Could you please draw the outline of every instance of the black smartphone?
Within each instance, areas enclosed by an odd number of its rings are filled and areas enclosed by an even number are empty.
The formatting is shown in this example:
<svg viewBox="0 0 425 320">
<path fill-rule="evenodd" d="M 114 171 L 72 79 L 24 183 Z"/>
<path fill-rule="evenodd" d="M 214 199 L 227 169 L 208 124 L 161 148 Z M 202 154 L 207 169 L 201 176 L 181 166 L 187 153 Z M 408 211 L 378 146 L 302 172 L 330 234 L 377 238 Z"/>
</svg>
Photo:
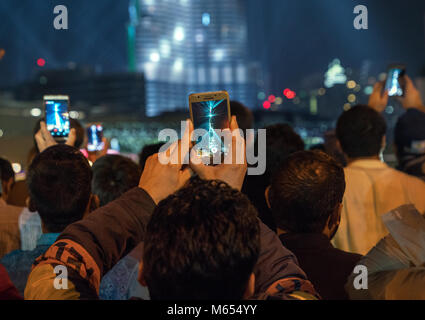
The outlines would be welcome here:
<svg viewBox="0 0 425 320">
<path fill-rule="evenodd" d="M 87 150 L 90 151 L 98 151 L 103 150 L 104 146 L 103 137 L 103 127 L 101 124 L 97 123 L 93 124 L 89 124 L 86 130 L 87 130 L 87 135 L 88 139 Z"/>
<path fill-rule="evenodd" d="M 62 141 L 66 140 L 69 134 L 70 126 L 68 109 L 69 103 L 69 97 L 65 95 L 46 95 L 42 98 L 44 99 L 46 125 L 53 138 L 58 141 Z"/>
<path fill-rule="evenodd" d="M 229 96 L 226 91 L 220 91 L 216 92 L 211 92 L 191 94 L 189 97 L 190 114 L 195 130 L 203 128 L 205 135 L 198 137 L 197 146 L 197 151 L 199 156 L 209 158 L 213 158 L 218 154 L 222 156 L 227 154 L 228 148 L 225 144 L 222 137 L 217 134 L 216 130 L 222 130 L 230 127 L 230 121 L 231 117 Z"/>
<path fill-rule="evenodd" d="M 385 88 L 388 92 L 388 95 L 392 97 L 395 96 L 403 96 L 404 94 L 405 83 L 404 80 L 404 76 L 406 73 L 406 69 L 405 65 L 401 64 L 393 64 L 388 67 L 387 78 Z"/>
</svg>

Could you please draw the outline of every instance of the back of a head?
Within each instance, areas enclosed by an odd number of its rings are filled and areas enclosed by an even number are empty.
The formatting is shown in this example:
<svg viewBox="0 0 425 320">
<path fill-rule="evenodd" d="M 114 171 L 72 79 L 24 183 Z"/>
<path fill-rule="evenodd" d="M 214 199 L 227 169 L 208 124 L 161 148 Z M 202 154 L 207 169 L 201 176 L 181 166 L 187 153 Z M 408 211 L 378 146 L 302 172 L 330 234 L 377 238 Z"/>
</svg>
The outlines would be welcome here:
<svg viewBox="0 0 425 320">
<path fill-rule="evenodd" d="M 15 175 L 13 168 L 10 162 L 7 160 L 3 158 L 0 158 L 0 181 L 8 182 L 11 178 L 14 179 Z"/>
<path fill-rule="evenodd" d="M 239 128 L 243 130 L 245 135 L 245 130 L 248 129 L 253 129 L 254 123 L 254 118 L 253 114 L 251 110 L 241 103 L 237 101 L 230 101 L 230 105 L 231 113 L 232 117 L 234 114 L 237 118 L 237 120 Z"/>
<path fill-rule="evenodd" d="M 143 276 L 148 286 L 151 298 L 157 300 L 230 300 L 235 300 L 243 298 L 250 276 L 258 259 L 260 246 L 259 233 L 259 224 L 256 210 L 246 196 L 221 181 L 205 181 L 194 177 L 188 185 L 159 203 L 147 227 L 144 250 L 143 265 Z"/>
<path fill-rule="evenodd" d="M 138 185 L 141 174 L 141 170 L 139 166 L 130 159 L 119 155 L 106 155 L 96 160 L 92 167 L 93 172 L 92 187 L 92 192 L 99 197 L 100 205 L 103 206 L 116 199 L 129 190 Z"/>
<path fill-rule="evenodd" d="M 328 218 L 332 215 L 336 208 L 342 201 L 345 189 L 345 180 L 343 168 L 332 158 L 328 155 L 319 151 L 302 151 L 293 154 L 283 161 L 281 167 L 277 170 L 269 191 L 269 200 L 273 215 L 276 223 L 279 228 L 288 232 L 299 233 L 322 233 Z"/>
<path fill-rule="evenodd" d="M 267 164 L 266 175 L 270 179 L 274 171 L 280 164 L 284 159 L 290 155 L 295 152 L 304 150 L 305 146 L 304 142 L 301 137 L 297 134 L 291 126 L 287 124 L 277 124 L 266 127 Z"/>
<path fill-rule="evenodd" d="M 27 181 L 30 198 L 31 208 L 37 210 L 44 224 L 48 229 L 49 232 L 62 232 L 66 226 L 81 219 L 84 214 L 90 198 L 92 173 L 91 168 L 87 160 L 80 151 L 75 148 L 62 144 L 48 148 L 34 158 L 29 168 L 27 176 Z"/>
<path fill-rule="evenodd" d="M 416 109 L 408 109 L 398 120 L 395 128 L 394 137 L 394 141 L 396 145 L 399 158 L 403 158 L 405 156 L 423 156 L 425 153 L 425 113 Z"/>
<path fill-rule="evenodd" d="M 385 136 L 387 128 L 385 120 L 382 115 L 373 109 L 365 105 L 358 105 L 345 112 L 339 117 L 337 124 L 336 133 L 338 139 L 345 154 L 349 157 L 354 159 L 356 158 L 378 156 L 382 150 L 383 142 L 383 137 Z"/>
</svg>

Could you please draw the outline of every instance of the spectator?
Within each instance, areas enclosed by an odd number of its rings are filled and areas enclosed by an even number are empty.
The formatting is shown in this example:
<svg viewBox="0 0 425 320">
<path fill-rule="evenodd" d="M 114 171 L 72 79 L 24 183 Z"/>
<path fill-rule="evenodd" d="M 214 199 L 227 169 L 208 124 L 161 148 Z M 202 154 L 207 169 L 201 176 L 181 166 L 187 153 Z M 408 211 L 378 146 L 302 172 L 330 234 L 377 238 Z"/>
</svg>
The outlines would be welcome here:
<svg viewBox="0 0 425 320">
<path fill-rule="evenodd" d="M 381 159 L 385 144 L 386 124 L 384 119 L 376 110 L 383 110 L 388 100 L 388 94 L 381 95 L 383 83 L 379 83 L 375 87 L 369 102 L 371 107 L 359 105 L 343 113 L 338 120 L 336 132 L 343 151 L 347 155 L 348 165 L 345 169 L 345 174 L 347 187 L 344 198 L 344 205 L 342 213 L 341 224 L 334 239 L 334 245 L 341 250 L 358 253 L 364 255 L 388 232 L 381 220 L 381 215 L 403 204 L 414 204 L 421 212 L 425 212 L 425 183 L 419 179 L 393 169 L 386 165 Z"/>
<path fill-rule="evenodd" d="M 266 194 L 278 229 L 278 234 L 283 244 L 296 255 L 301 266 L 324 299 L 337 300 L 348 299 L 344 286 L 356 263 L 362 256 L 349 253 L 337 249 L 332 246 L 330 241 L 336 233 L 340 222 L 343 196 L 345 189 L 344 169 L 333 159 L 325 153 L 317 151 L 301 151 L 293 154 L 283 161 L 280 169 L 276 171 L 271 185 Z"/>
<path fill-rule="evenodd" d="M 260 230 L 256 211 L 246 196 L 222 182 L 216 181 L 203 181 L 197 178 L 184 188 L 159 203 L 151 218 L 146 231 L 143 261 L 141 265 L 141 282 L 149 288 L 151 299 L 156 300 L 239 300 L 254 296 L 255 280 L 253 270 L 259 256 L 260 246 Z"/>
<path fill-rule="evenodd" d="M 27 180 L 30 197 L 30 207 L 37 211 L 41 217 L 43 234 L 38 241 L 35 249 L 30 251 L 16 250 L 4 256 L 1 262 L 7 270 L 12 281 L 22 295 L 34 260 L 46 251 L 64 229 L 70 224 L 81 219 L 90 207 L 91 195 L 91 183 L 92 173 L 90 165 L 83 155 L 76 149 L 67 145 L 62 144 L 47 148 L 35 157 L 28 171 Z"/>
<path fill-rule="evenodd" d="M 404 172 L 418 177 L 425 180 L 425 107 L 422 101 L 420 94 L 409 77 L 405 76 L 406 80 L 405 95 L 401 99 L 402 105 L 406 111 L 398 120 L 395 130 L 395 149 L 399 164 L 398 168 Z"/>
<path fill-rule="evenodd" d="M 99 205 L 103 206 L 119 197 L 127 191 L 137 186 L 140 179 L 141 173 L 140 167 L 131 160 L 123 156 L 117 155 L 107 155 L 98 159 L 92 166 L 93 173 L 92 186 L 93 194 L 99 198 Z"/>
<path fill-rule="evenodd" d="M 28 299 L 72 299 L 97 298 L 101 278 L 125 253 L 130 251 L 145 238 L 145 231 L 152 212 L 157 204 L 162 208 L 160 202 L 187 184 L 191 174 L 189 168 L 178 165 L 161 165 L 157 154 L 148 159 L 138 187 L 131 190 L 118 199 L 103 207 L 83 220 L 70 225 L 47 251 L 37 259 L 28 280 L 24 295 Z M 267 242 L 275 238 L 268 231 L 261 241 L 261 248 L 265 244 L 265 255 L 259 259 L 255 268 L 258 281 L 255 291 L 261 293 L 263 298 L 271 295 L 280 299 L 284 298 L 297 299 L 314 298 L 315 290 L 297 265 L 293 257 L 281 246 L 274 246 Z M 241 188 L 246 170 L 246 164 L 224 164 L 212 167 L 191 163 L 191 167 L 202 180 L 226 180 L 229 186 L 239 190 Z M 68 290 L 55 290 L 53 284 L 56 276 L 52 270 L 58 263 L 68 268 Z M 173 152 L 172 156 L 180 152 L 179 144 L 175 143 L 170 148 Z M 232 150 L 244 150 L 241 139 L 236 139 L 235 144 L 242 144 Z M 221 206 L 221 210 L 226 210 L 232 203 L 227 202 Z M 183 139 L 189 139 L 190 134 L 188 125 Z M 232 130 L 237 129 L 236 119 L 232 119 Z M 197 207 L 199 211 L 205 207 Z"/>
<path fill-rule="evenodd" d="M 15 179 L 15 175 L 11 164 L 7 159 L 0 158 L 0 234 L 0 258 L 9 252 L 20 248 L 20 239 L 19 222 L 20 216 L 24 208 L 6 204 Z"/>
<path fill-rule="evenodd" d="M 23 299 L 11 281 L 5 268 L 0 263 L 0 301 L 5 300 L 21 300 Z"/>
<path fill-rule="evenodd" d="M 230 106 L 231 114 L 232 116 L 236 116 L 238 120 L 239 128 L 243 130 L 244 134 L 245 134 L 247 129 L 253 129 L 254 127 L 254 118 L 253 114 L 251 110 L 241 103 L 237 101 L 230 101 Z"/>
<path fill-rule="evenodd" d="M 165 144 L 164 142 L 160 142 L 160 143 L 148 145 L 145 145 L 141 151 L 139 155 L 139 165 L 142 171 L 143 171 L 146 162 L 149 157 L 154 154 L 158 153 L 161 147 Z"/>
<path fill-rule="evenodd" d="M 283 160 L 292 153 L 303 150 L 305 146 L 303 141 L 299 135 L 287 124 L 276 124 L 266 128 L 266 170 L 263 175 L 255 176 L 247 176 L 242 191 L 247 195 L 259 212 L 259 217 L 270 229 L 275 230 L 276 228 L 271 212 L 267 204 L 264 196 L 266 188 L 270 185 L 271 179 L 275 171 Z M 259 144 L 255 143 L 255 147 Z"/>
</svg>

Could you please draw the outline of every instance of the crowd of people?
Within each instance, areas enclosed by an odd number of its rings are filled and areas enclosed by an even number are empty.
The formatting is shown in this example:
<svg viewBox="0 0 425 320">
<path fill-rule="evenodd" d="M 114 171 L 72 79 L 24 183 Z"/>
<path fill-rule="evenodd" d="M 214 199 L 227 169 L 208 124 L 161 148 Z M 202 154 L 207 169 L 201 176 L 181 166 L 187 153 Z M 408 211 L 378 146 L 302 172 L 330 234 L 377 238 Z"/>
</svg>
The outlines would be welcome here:
<svg viewBox="0 0 425 320">
<path fill-rule="evenodd" d="M 406 76 L 405 95 L 399 99 L 406 112 L 399 118 L 394 132 L 395 150 L 399 165 L 393 169 L 382 160 L 388 132 L 382 113 L 388 104 L 388 93 L 383 91 L 383 83 L 377 83 L 367 105 L 357 105 L 341 114 L 336 125 L 334 143 L 319 150 L 305 150 L 303 139 L 287 124 L 281 123 L 266 128 L 266 171 L 262 176 L 246 175 L 248 164 L 234 161 L 239 157 L 245 158 L 246 148 L 232 148 L 232 162 L 212 166 L 197 162 L 164 164 L 159 160 L 162 143 L 143 147 L 138 164 L 123 156 L 102 151 L 88 154 L 84 149 L 84 131 L 77 121 L 72 122 L 68 141 L 57 144 L 41 118 L 34 131 L 34 147 L 30 153 L 25 182 L 16 181 L 10 161 L 0 158 L 1 195 L 0 202 L 0 299 L 209 300 L 280 300 L 425 299 L 425 184 L 425 106 L 412 81 Z M 230 129 L 236 141 L 258 144 L 243 140 L 245 129 L 253 128 L 255 119 L 249 109 L 232 101 Z M 163 153 L 168 156 L 179 155 L 181 160 L 192 156 L 191 150 L 183 148 L 182 141 L 190 140 L 194 125 L 187 119 L 186 132 Z M 359 285 L 357 266 L 367 268 L 366 285 Z"/>
</svg>

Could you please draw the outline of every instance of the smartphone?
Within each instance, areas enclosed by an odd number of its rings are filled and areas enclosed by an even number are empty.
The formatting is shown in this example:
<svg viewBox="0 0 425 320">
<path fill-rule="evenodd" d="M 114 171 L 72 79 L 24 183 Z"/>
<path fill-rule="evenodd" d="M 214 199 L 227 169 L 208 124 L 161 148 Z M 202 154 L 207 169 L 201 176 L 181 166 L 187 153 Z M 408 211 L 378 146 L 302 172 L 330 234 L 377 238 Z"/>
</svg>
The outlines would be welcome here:
<svg viewBox="0 0 425 320">
<path fill-rule="evenodd" d="M 104 146 L 103 137 L 103 127 L 102 125 L 98 123 L 93 123 L 95 124 L 89 124 L 87 127 L 87 135 L 88 139 L 87 150 L 90 151 L 99 151 L 103 150 Z"/>
<path fill-rule="evenodd" d="M 388 67 L 388 69 L 387 78 L 385 88 L 388 92 L 389 97 L 390 96 L 403 96 L 404 94 L 404 78 L 403 78 L 406 73 L 406 69 L 405 65 L 399 64 L 393 64 Z"/>
<path fill-rule="evenodd" d="M 46 95 L 42 98 L 44 99 L 45 111 L 46 125 L 53 138 L 58 141 L 65 141 L 69 134 L 70 126 L 68 109 L 69 103 L 69 97 L 65 95 Z"/>
<path fill-rule="evenodd" d="M 222 130 L 230 127 L 230 122 L 231 116 L 229 96 L 226 91 L 214 92 L 196 93 L 189 96 L 189 102 L 190 114 L 195 130 L 202 129 L 204 134 L 198 137 L 196 148 L 197 154 L 203 158 L 208 158 L 213 159 L 219 156 L 222 158 L 227 154 L 229 147 L 226 145 L 222 136 L 218 135 L 216 130 Z"/>
</svg>

